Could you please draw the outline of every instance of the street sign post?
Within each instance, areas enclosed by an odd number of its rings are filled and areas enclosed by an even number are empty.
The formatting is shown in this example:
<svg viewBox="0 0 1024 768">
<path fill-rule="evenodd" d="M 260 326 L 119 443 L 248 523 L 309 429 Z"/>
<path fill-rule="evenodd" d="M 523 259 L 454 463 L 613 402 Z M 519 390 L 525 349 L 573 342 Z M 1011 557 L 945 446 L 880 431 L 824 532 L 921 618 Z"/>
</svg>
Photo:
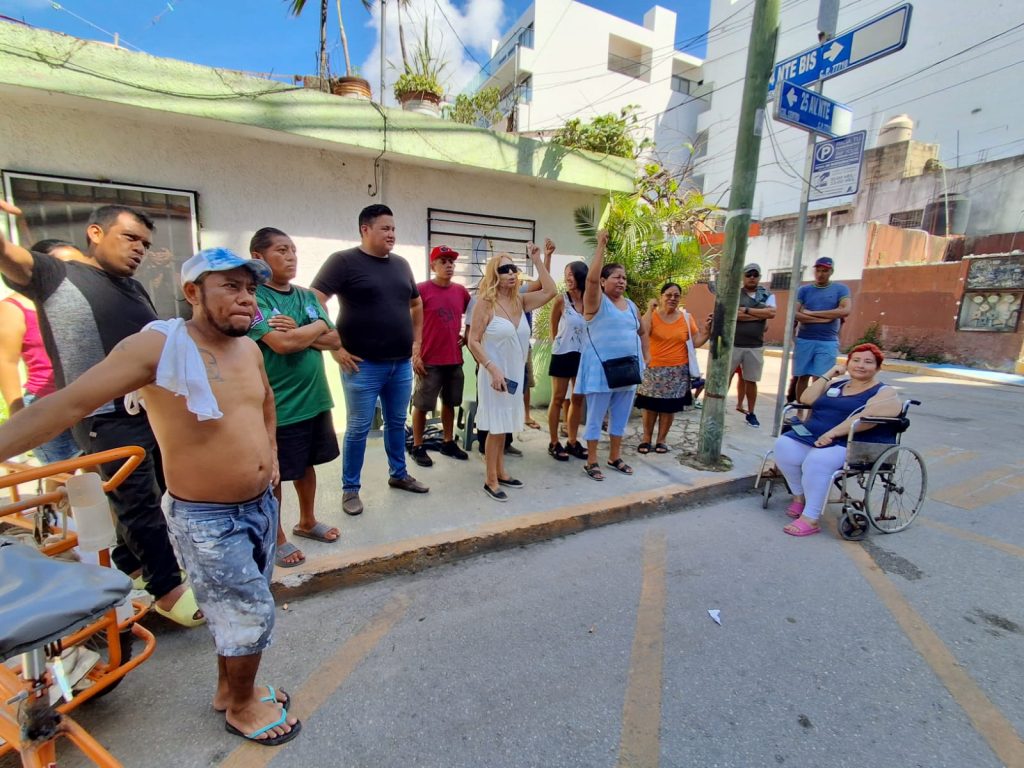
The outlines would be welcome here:
<svg viewBox="0 0 1024 768">
<path fill-rule="evenodd" d="M 844 105 L 826 98 L 820 94 L 788 82 L 783 85 L 781 95 L 775 99 L 774 119 L 831 138 L 843 136 L 849 133 L 852 126 L 853 111 Z"/>
<path fill-rule="evenodd" d="M 805 86 L 837 76 L 845 72 L 900 50 L 906 45 L 912 10 L 911 4 L 907 3 L 843 33 L 828 41 L 776 63 L 769 85 L 769 98 L 785 82 Z"/>
<path fill-rule="evenodd" d="M 810 190 L 809 199 L 813 201 L 856 194 L 859 188 L 863 156 L 867 131 L 858 132 L 827 141 L 819 142 L 814 147 L 810 178 Z"/>
</svg>

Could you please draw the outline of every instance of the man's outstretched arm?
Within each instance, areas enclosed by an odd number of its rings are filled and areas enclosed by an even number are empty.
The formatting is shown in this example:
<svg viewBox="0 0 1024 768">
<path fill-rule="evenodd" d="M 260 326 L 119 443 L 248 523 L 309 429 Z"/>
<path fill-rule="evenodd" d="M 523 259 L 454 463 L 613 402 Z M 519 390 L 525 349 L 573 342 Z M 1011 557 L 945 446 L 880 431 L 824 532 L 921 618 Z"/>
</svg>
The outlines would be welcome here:
<svg viewBox="0 0 1024 768">
<path fill-rule="evenodd" d="M 8 241 L 0 230 L 0 272 L 13 284 L 19 286 L 26 286 L 31 282 L 34 260 L 31 252 Z M 17 216 L 21 214 L 20 209 L 0 198 L 0 211 Z"/>
<path fill-rule="evenodd" d="M 51 439 L 80 421 L 102 404 L 154 381 L 156 369 L 165 339 L 162 333 L 149 331 L 135 334 L 121 341 L 105 359 L 90 369 L 68 386 L 39 400 L 31 407 L 14 414 L 8 422 L 0 426 L 0 461 L 24 452 Z"/>
</svg>

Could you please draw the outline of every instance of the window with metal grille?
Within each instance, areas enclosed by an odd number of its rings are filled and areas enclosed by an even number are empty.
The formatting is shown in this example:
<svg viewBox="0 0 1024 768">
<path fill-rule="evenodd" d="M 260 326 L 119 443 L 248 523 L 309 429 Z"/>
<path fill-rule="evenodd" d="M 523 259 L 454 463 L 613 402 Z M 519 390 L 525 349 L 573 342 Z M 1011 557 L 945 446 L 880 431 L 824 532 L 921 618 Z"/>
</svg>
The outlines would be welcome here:
<svg viewBox="0 0 1024 768">
<path fill-rule="evenodd" d="M 923 209 L 917 209 L 890 214 L 889 219 L 889 225 L 902 228 L 921 228 L 923 219 Z"/>
<path fill-rule="evenodd" d="M 777 271 L 771 273 L 770 284 L 770 290 L 774 291 L 783 290 L 788 290 L 791 285 L 791 271 Z"/>
<path fill-rule="evenodd" d="M 459 252 L 460 256 L 456 261 L 454 279 L 471 290 L 475 290 L 483 274 L 484 267 L 488 259 L 499 253 L 508 253 L 523 272 L 533 275 L 533 266 L 526 254 L 526 243 L 536 240 L 536 220 L 443 209 L 428 208 L 428 236 L 427 259 L 432 248 L 444 244 Z"/>
</svg>

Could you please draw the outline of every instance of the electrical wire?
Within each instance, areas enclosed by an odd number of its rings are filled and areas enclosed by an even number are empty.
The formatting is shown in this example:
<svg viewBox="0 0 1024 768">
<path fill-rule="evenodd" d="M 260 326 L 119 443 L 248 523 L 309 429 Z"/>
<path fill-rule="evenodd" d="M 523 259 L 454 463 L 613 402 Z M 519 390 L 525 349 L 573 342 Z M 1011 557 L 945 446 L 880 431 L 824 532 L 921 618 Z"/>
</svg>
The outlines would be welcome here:
<svg viewBox="0 0 1024 768">
<path fill-rule="evenodd" d="M 142 49 L 132 44 L 123 38 L 117 33 L 111 32 L 97 25 L 85 18 L 75 13 L 60 3 L 51 1 L 50 5 L 52 9 L 64 12 L 83 23 L 101 32 L 122 44 L 139 52 L 144 53 Z"/>
</svg>

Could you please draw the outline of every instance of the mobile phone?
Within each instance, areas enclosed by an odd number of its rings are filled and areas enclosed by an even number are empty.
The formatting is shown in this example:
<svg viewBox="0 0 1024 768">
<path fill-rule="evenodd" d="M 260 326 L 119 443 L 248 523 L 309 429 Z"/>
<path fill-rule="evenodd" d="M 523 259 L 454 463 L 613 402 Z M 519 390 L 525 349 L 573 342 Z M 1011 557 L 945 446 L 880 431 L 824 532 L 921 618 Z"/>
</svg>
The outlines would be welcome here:
<svg viewBox="0 0 1024 768">
<path fill-rule="evenodd" d="M 799 423 L 792 424 L 793 431 L 798 435 L 802 437 L 806 437 L 811 435 L 811 433 L 804 425 Z"/>
<path fill-rule="evenodd" d="M 505 381 L 506 391 L 510 394 L 515 394 L 517 390 L 518 386 L 518 382 L 511 380 L 507 377 L 503 380 Z"/>
</svg>

